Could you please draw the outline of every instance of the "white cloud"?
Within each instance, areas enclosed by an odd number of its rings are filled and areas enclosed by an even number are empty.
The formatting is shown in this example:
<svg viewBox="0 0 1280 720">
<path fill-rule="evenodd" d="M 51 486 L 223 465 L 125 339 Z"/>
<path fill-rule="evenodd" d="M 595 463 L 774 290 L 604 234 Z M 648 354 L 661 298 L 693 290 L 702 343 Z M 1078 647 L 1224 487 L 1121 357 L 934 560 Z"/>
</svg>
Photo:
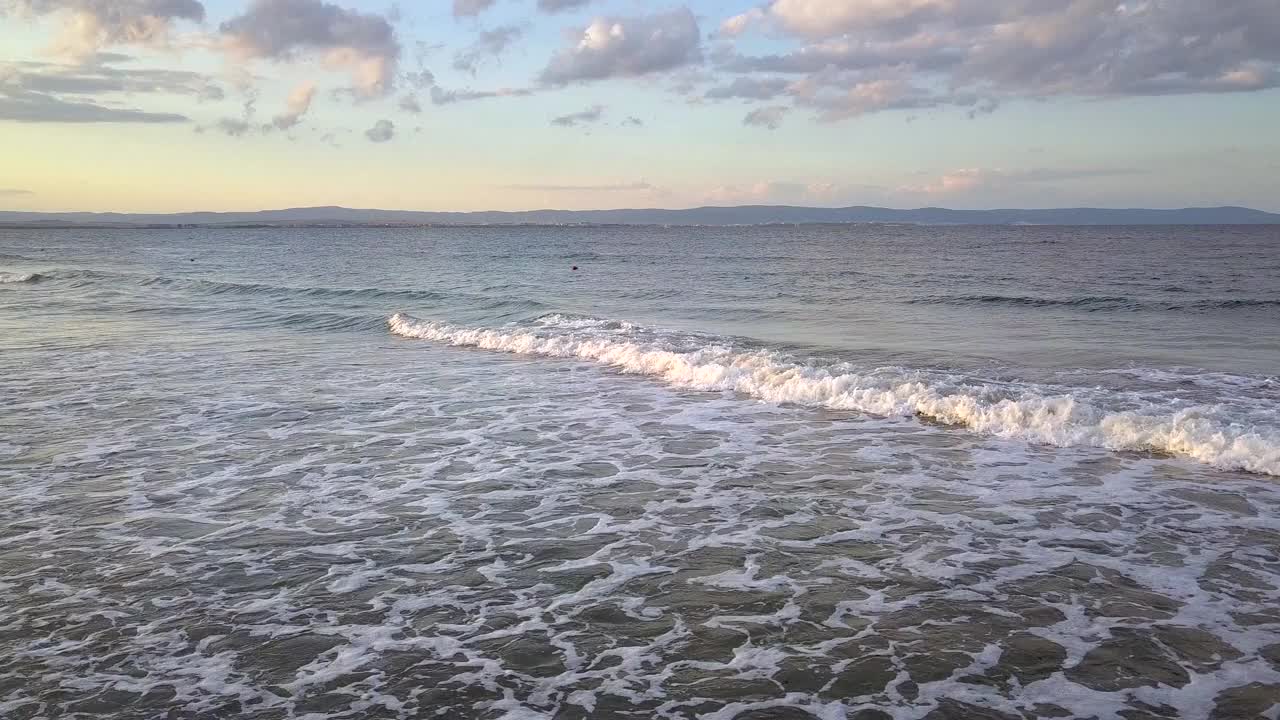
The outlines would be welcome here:
<svg viewBox="0 0 1280 720">
<path fill-rule="evenodd" d="M 756 24 L 766 17 L 765 12 L 759 8 L 752 8 L 746 12 L 732 17 L 724 21 L 720 28 L 721 34 L 728 36 L 737 36 L 747 31 L 751 26 Z"/>
<path fill-rule="evenodd" d="M 201 22 L 205 16 L 205 7 L 196 0 L 7 0 L 7 6 L 20 16 L 54 15 L 61 20 L 61 34 L 55 45 L 55 50 L 77 58 L 85 58 L 101 48 L 118 45 L 167 45 L 173 25 L 180 21 Z M 0 4 L 0 15 L 5 7 Z"/>
<path fill-rule="evenodd" d="M 1137 170 L 1128 168 L 1097 167 L 1093 168 L 1039 168 L 1012 170 L 993 168 L 966 168 L 949 171 L 923 183 L 903 185 L 898 192 L 914 195 L 927 195 L 938 196 L 959 195 L 1020 185 L 1067 182 L 1080 180 L 1141 174 Z"/>
<path fill-rule="evenodd" d="M 316 91 L 315 83 L 306 81 L 293 89 L 286 100 L 286 109 L 284 113 L 276 116 L 273 120 L 273 125 L 277 128 L 282 130 L 291 128 L 297 125 L 310 108 Z"/>
<path fill-rule="evenodd" d="M 504 189 L 535 192 L 601 193 L 630 192 L 655 192 L 660 190 L 644 180 L 632 183 L 618 184 L 578 185 L 530 184 L 520 184 L 503 186 Z"/>
<path fill-rule="evenodd" d="M 840 190 L 839 186 L 828 183 L 804 183 L 780 181 L 762 181 L 747 186 L 725 185 L 716 187 L 706 193 L 703 197 L 704 202 L 727 205 L 825 202 L 831 200 Z"/>
</svg>

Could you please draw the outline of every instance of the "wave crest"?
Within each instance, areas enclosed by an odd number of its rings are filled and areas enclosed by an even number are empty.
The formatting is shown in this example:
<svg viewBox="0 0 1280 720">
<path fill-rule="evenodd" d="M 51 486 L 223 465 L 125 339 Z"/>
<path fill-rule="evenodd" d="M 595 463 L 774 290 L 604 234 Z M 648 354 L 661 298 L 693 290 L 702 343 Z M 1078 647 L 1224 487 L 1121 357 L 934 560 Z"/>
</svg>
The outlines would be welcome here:
<svg viewBox="0 0 1280 720">
<path fill-rule="evenodd" d="M 733 391 L 768 402 L 855 411 L 880 416 L 919 417 L 996 436 L 1064 447 L 1077 446 L 1162 453 L 1192 459 L 1218 467 L 1280 476 L 1280 428 L 1251 426 L 1222 418 L 1222 408 L 1196 407 L 1173 411 L 1155 405 L 1135 410 L 1108 410 L 1072 394 L 1052 394 L 1032 385 L 965 384 L 946 377 L 892 367 L 861 373 L 840 365 L 827 366 L 807 365 L 768 350 L 740 350 L 727 345 L 708 344 L 691 351 L 677 351 L 615 333 L 604 337 L 587 333 L 543 334 L 517 328 L 475 328 L 425 321 L 398 312 L 387 321 L 391 332 L 399 336 L 494 351 L 586 360 L 631 373 L 655 377 L 675 386 L 710 391 Z"/>
<path fill-rule="evenodd" d="M 32 282 L 36 282 L 43 278 L 37 273 L 20 274 L 16 273 L 0 272 L 0 284 L 28 283 Z"/>
</svg>

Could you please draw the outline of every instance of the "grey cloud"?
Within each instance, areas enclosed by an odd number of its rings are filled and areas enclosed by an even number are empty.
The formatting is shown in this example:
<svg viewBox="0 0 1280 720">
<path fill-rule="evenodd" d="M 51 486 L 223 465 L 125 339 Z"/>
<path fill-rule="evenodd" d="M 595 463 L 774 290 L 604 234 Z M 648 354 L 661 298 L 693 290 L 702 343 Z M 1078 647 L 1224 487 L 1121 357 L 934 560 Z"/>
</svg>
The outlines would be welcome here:
<svg viewBox="0 0 1280 720">
<path fill-rule="evenodd" d="M 32 191 L 23 189 L 13 188 L 0 188 L 0 197 L 29 196 L 34 194 Z"/>
<path fill-rule="evenodd" d="M 405 73 L 404 78 L 407 84 L 411 87 L 419 89 L 426 89 L 435 85 L 435 75 L 425 68 L 414 72 Z"/>
<path fill-rule="evenodd" d="M 771 130 L 775 130 L 781 127 L 784 118 L 789 109 L 784 106 L 770 106 L 753 110 L 746 115 L 743 120 L 743 125 L 765 128 Z"/>
<path fill-rule="evenodd" d="M 49 94 L 29 91 L 18 88 L 0 88 L 0 119 L 31 123 L 175 123 L 190 121 L 187 116 L 174 113 L 160 113 L 128 108 L 109 107 L 89 102 L 65 100 Z"/>
<path fill-rule="evenodd" d="M 741 76 L 736 78 L 730 83 L 712 88 L 705 93 L 705 97 L 709 99 L 729 99 L 736 98 L 756 100 L 769 100 L 784 92 L 790 83 L 788 79 L 770 77 L 758 78 L 746 76 Z"/>
<path fill-rule="evenodd" d="M 252 126 L 247 120 L 236 118 L 222 118 L 215 123 L 215 127 L 226 135 L 233 137 L 240 137 L 245 135 L 250 131 Z"/>
<path fill-rule="evenodd" d="M 601 121 L 605 108 L 601 105 L 595 105 L 585 110 L 557 117 L 552 120 L 550 124 L 561 127 L 574 127 L 581 124 L 592 124 Z"/>
<path fill-rule="evenodd" d="M 505 97 L 519 97 L 528 96 L 533 94 L 531 90 L 519 88 L 515 89 L 505 88 L 494 90 L 481 91 L 469 90 L 446 90 L 437 86 L 432 88 L 430 92 L 431 100 L 434 105 L 447 105 L 456 103 Z"/>
<path fill-rule="evenodd" d="M 592 0 L 538 0 L 538 9 L 543 12 L 554 13 L 583 7 L 589 4 Z"/>
<path fill-rule="evenodd" d="M 976 96 L 959 94 L 943 95 L 915 85 L 909 75 L 898 72 L 881 76 L 861 74 L 831 73 L 819 73 L 793 86 L 791 90 L 798 104 L 817 109 L 819 120 L 831 122 L 887 110 L 920 110 L 934 108 L 949 104 L 972 108 L 984 101 Z"/>
<path fill-rule="evenodd" d="M 839 40 L 804 46 L 790 52 L 760 56 L 746 56 L 730 52 L 716 58 L 721 68 L 730 72 L 809 73 L 832 69 L 853 70 L 879 68 L 906 64 L 917 70 L 935 72 L 959 65 L 965 60 L 965 52 L 951 45 L 950 38 L 934 36 L 920 36 L 901 40 L 882 42 Z"/>
<path fill-rule="evenodd" d="M 202 100 L 217 100 L 224 98 L 225 92 L 207 76 L 192 72 L 136 68 L 117 68 L 101 64 L 81 65 L 61 65 L 38 62 L 0 63 L 0 76 L 5 84 L 36 92 L 70 95 L 95 95 L 107 93 L 156 93 L 194 96 Z"/>
<path fill-rule="evenodd" d="M 1179 0 L 1134 3 L 1128 0 L 1012 0 L 1003 4 L 980 0 L 918 0 L 890 3 L 867 3 L 854 0 L 773 0 L 761 11 L 746 14 L 725 24 L 736 29 L 755 22 L 769 22 L 807 42 L 793 51 L 753 57 L 730 52 L 715 54 L 718 69 L 753 76 L 758 73 L 801 75 L 797 103 L 818 109 L 821 118 L 831 120 L 887 109 L 915 109 L 950 106 L 964 109 L 972 116 L 992 111 L 1004 100 L 1019 98 L 1088 97 L 1244 92 L 1280 87 L 1280 6 L 1273 0 L 1236 0 L 1226 3 Z"/>
<path fill-rule="evenodd" d="M 474 42 L 455 56 L 453 67 L 461 71 L 474 74 L 478 66 L 487 58 L 499 56 L 514 42 L 520 38 L 523 33 L 522 28 L 513 25 L 497 27 L 480 33 Z"/>
<path fill-rule="evenodd" d="M 673 11 L 638 17 L 621 18 L 615 17 L 598 18 L 570 40 L 568 46 L 556 53 L 541 74 L 542 81 L 553 85 L 618 77 L 637 76 L 674 69 L 701 61 L 700 33 L 696 19 L 686 7 Z"/>
<path fill-rule="evenodd" d="M 398 105 L 400 109 L 408 113 L 417 114 L 421 113 L 423 109 L 418 99 L 415 95 L 406 95 L 399 101 Z"/>
<path fill-rule="evenodd" d="M 453 14 L 458 17 L 469 16 L 474 16 L 479 14 L 493 6 L 497 0 L 453 0 Z"/>
<path fill-rule="evenodd" d="M 622 127 L 643 127 L 645 124 L 643 120 L 634 116 L 628 116 L 622 123 Z"/>
<path fill-rule="evenodd" d="M 371 142 L 378 143 L 384 143 L 393 139 L 395 134 L 395 127 L 393 122 L 389 120 L 384 119 L 376 122 L 374 126 L 365 131 L 365 135 Z"/>
<path fill-rule="evenodd" d="M 246 89 L 240 118 L 225 117 L 218 120 L 213 127 L 228 136 L 233 137 L 242 137 L 258 129 L 266 131 L 272 128 L 271 123 L 258 127 L 255 122 L 257 96 L 255 91 L 251 89 Z"/>
<path fill-rule="evenodd" d="M 301 52 L 319 52 L 327 64 L 346 68 L 352 73 L 357 88 L 366 95 L 379 95 L 390 91 L 400 53 L 400 47 L 394 28 L 385 17 L 342 8 L 319 0 L 254 0 L 246 12 L 222 24 L 221 29 L 231 51 L 245 58 L 288 59 Z"/>
</svg>

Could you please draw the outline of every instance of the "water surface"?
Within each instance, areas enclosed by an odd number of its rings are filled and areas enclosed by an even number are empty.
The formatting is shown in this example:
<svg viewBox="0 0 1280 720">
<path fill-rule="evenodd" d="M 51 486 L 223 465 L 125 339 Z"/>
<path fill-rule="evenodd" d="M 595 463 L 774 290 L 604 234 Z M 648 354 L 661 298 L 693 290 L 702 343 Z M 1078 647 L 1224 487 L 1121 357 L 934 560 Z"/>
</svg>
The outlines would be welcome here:
<svg viewBox="0 0 1280 720">
<path fill-rule="evenodd" d="M 0 717 L 499 718 L 1276 718 L 1280 686 L 1280 231 L 1274 228 L 935 228 L 855 226 L 752 228 L 496 228 L 328 230 L 0 230 L 0 670 Z"/>
</svg>

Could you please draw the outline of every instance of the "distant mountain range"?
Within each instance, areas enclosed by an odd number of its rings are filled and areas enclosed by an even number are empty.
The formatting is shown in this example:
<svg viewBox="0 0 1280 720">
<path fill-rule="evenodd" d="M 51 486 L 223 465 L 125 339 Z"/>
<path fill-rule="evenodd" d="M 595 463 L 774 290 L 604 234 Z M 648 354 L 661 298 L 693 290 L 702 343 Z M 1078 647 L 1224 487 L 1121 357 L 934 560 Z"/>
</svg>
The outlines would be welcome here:
<svg viewBox="0 0 1280 720">
<path fill-rule="evenodd" d="M 0 212 L 0 226 L 42 227 L 299 226 L 548 225 L 661 225 L 724 226 L 743 225 L 879 223 L 942 225 L 1169 225 L 1280 224 L 1280 214 L 1237 207 L 1166 209 L 1100 209 L 1094 208 L 959 210 L 940 208 L 900 209 L 860 206 L 840 208 L 781 206 L 738 206 L 683 209 L 627 209 L 588 211 L 542 210 L 515 212 L 430 212 L 320 207 L 244 212 L 202 212 L 162 214 Z"/>
</svg>

